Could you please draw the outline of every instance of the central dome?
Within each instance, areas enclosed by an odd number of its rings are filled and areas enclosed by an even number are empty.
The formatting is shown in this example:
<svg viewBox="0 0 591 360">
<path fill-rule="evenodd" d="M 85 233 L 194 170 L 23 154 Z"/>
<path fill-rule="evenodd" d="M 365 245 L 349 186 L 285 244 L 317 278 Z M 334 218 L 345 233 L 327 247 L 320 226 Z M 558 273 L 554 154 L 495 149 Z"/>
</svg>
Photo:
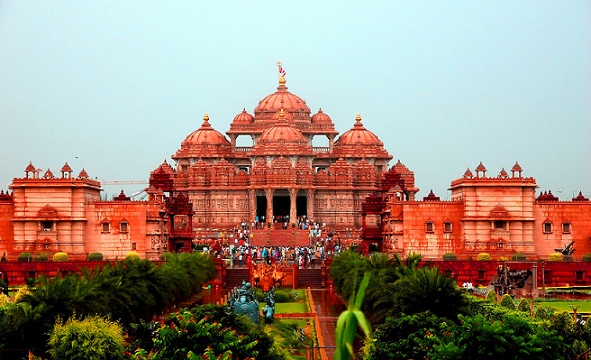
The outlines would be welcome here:
<svg viewBox="0 0 591 360">
<path fill-rule="evenodd" d="M 298 96 L 288 91 L 285 84 L 285 80 L 282 76 L 279 81 L 279 86 L 277 87 L 277 91 L 269 95 L 262 99 L 254 110 L 255 119 L 268 120 L 272 118 L 272 116 L 282 109 L 287 113 L 291 114 L 295 120 L 305 120 L 310 121 L 310 116 L 311 110 L 306 104 L 306 102 Z"/>
</svg>

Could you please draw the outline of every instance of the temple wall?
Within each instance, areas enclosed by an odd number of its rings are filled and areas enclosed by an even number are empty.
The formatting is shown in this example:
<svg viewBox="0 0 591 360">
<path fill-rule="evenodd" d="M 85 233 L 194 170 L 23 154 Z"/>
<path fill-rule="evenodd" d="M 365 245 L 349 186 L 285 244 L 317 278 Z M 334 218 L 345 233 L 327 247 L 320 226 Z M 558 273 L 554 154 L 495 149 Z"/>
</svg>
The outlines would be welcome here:
<svg viewBox="0 0 591 360">
<path fill-rule="evenodd" d="M 314 217 L 310 220 L 318 222 L 325 222 L 329 228 L 360 228 L 362 220 L 361 217 L 361 205 L 363 200 L 369 195 L 369 191 L 359 191 L 343 189 L 335 190 L 330 190 L 316 190 L 314 196 Z"/>
<path fill-rule="evenodd" d="M 557 248 L 562 248 L 575 240 L 574 248 L 576 252 L 572 255 L 577 259 L 581 258 L 585 253 L 591 253 L 591 202 L 540 202 L 535 204 L 534 211 L 536 222 L 533 231 L 533 236 L 535 247 L 535 251 L 541 258 L 545 258 Z M 545 221 L 551 223 L 551 231 L 547 232 L 544 226 Z M 563 231 L 563 223 L 570 223 L 570 231 Z"/>
<path fill-rule="evenodd" d="M 404 215 L 401 226 L 399 221 L 393 220 L 391 226 L 394 230 L 401 229 L 403 233 L 402 245 L 398 239 L 399 250 L 404 254 L 415 252 L 421 253 L 425 259 L 440 259 L 446 253 L 458 253 L 463 250 L 462 233 L 462 226 L 461 221 L 463 213 L 462 203 L 452 202 L 431 201 L 427 202 L 411 202 L 404 202 L 402 211 Z M 445 223 L 450 223 L 451 229 L 445 229 Z M 428 221 L 432 225 L 427 225 Z"/>
<path fill-rule="evenodd" d="M 0 257 L 4 254 L 8 256 L 11 252 L 13 247 L 14 231 L 13 224 L 11 220 L 13 218 L 14 210 L 14 206 L 12 202 L 0 202 Z"/>
<path fill-rule="evenodd" d="M 207 228 L 233 228 L 238 224 L 244 221 L 250 223 L 250 205 L 249 194 L 246 188 L 241 190 L 224 190 L 194 191 L 189 191 L 189 200 L 193 205 L 194 214 L 193 217 L 193 227 L 198 229 Z"/>
<path fill-rule="evenodd" d="M 89 204 L 87 209 L 88 221 L 85 227 L 86 238 L 85 241 L 85 253 L 97 252 L 101 252 L 106 259 L 124 258 L 129 251 L 135 251 L 142 257 L 151 250 L 151 244 L 148 240 L 147 235 L 156 232 L 153 223 L 151 228 L 147 228 L 147 222 L 148 202 L 144 201 L 116 201 L 111 202 L 98 202 L 93 204 Z M 104 230 L 103 223 L 109 223 L 108 231 Z M 126 222 L 127 226 L 121 225 Z"/>
</svg>

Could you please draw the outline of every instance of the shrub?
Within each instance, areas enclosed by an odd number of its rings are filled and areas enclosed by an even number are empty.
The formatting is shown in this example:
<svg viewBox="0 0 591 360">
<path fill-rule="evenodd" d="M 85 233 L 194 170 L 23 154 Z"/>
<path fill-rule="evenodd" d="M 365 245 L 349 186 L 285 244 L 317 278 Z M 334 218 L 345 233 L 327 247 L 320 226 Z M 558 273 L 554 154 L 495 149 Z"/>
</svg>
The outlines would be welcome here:
<svg viewBox="0 0 591 360">
<path fill-rule="evenodd" d="M 173 253 L 169 252 L 163 252 L 160 256 L 160 260 L 164 261 L 168 261 L 170 258 L 174 256 Z"/>
<path fill-rule="evenodd" d="M 491 303 L 497 304 L 497 296 L 495 291 L 493 290 L 489 290 L 485 299 Z"/>
<path fill-rule="evenodd" d="M 30 289 L 26 286 L 22 286 L 24 287 L 19 288 L 17 292 L 14 296 L 13 302 L 17 303 L 24 297 L 31 294 L 31 293 Z"/>
<path fill-rule="evenodd" d="M 124 341 L 123 330 L 117 323 L 109 321 L 97 316 L 90 316 L 83 320 L 70 319 L 64 324 L 57 323 L 52 330 L 48 343 L 49 347 L 49 353 L 53 359 L 94 360 L 122 359 L 124 351 Z"/>
<path fill-rule="evenodd" d="M 515 302 L 511 296 L 512 295 L 506 294 L 504 294 L 501 298 L 500 305 L 510 310 L 516 310 L 516 307 Z"/>
<path fill-rule="evenodd" d="M 17 260 L 20 262 L 29 262 L 33 260 L 33 257 L 31 253 L 27 252 L 22 252 L 22 253 L 18 255 Z"/>
<path fill-rule="evenodd" d="M 64 252 L 58 252 L 53 255 L 53 261 L 60 262 L 68 261 L 69 259 L 68 254 Z"/>
<path fill-rule="evenodd" d="M 140 259 L 140 258 L 139 254 L 135 251 L 129 251 L 126 255 L 125 259 Z"/>
<path fill-rule="evenodd" d="M 525 261 L 526 259 L 526 255 L 523 253 L 518 252 L 512 255 L 512 260 L 517 261 Z"/>
<path fill-rule="evenodd" d="M 591 262 L 591 253 L 588 253 L 583 255 L 582 260 L 584 262 Z"/>
<path fill-rule="evenodd" d="M 552 318 L 553 314 L 553 310 L 550 308 L 543 305 L 537 305 L 534 312 L 534 317 L 538 319 L 545 320 L 549 320 Z"/>
<path fill-rule="evenodd" d="M 561 262 L 565 259 L 564 258 L 563 254 L 559 253 L 554 253 L 549 255 L 548 260 L 550 262 Z"/>
<path fill-rule="evenodd" d="M 442 258 L 445 261 L 453 261 L 457 260 L 456 254 L 452 253 L 445 253 Z"/>
<path fill-rule="evenodd" d="M 290 292 L 288 290 L 283 289 L 279 289 L 274 292 L 275 297 L 274 298 L 276 303 L 285 303 L 290 302 L 294 299 L 293 298 L 291 294 L 294 291 Z"/>
<path fill-rule="evenodd" d="M 0 293 L 0 307 L 5 305 L 9 303 L 10 303 L 10 299 L 6 294 L 2 293 Z"/>
<path fill-rule="evenodd" d="M 7 259 L 5 251 L 0 259 L 1 262 L 6 262 L 7 260 Z"/>
<path fill-rule="evenodd" d="M 519 301 L 518 306 L 517 305 L 518 310 L 524 312 L 528 312 L 529 314 L 530 308 L 530 301 L 527 300 L 529 299 L 523 298 L 522 297 Z"/>
<path fill-rule="evenodd" d="M 48 261 L 49 259 L 49 254 L 47 253 L 42 252 L 35 255 L 34 260 L 37 261 Z"/>
<path fill-rule="evenodd" d="M 102 253 L 100 252 L 93 252 L 89 254 L 87 258 L 88 261 L 102 261 L 103 259 L 104 258 Z"/>
<path fill-rule="evenodd" d="M 488 253 L 479 253 L 477 256 L 477 260 L 480 261 L 490 261 L 491 259 L 490 254 Z"/>
</svg>

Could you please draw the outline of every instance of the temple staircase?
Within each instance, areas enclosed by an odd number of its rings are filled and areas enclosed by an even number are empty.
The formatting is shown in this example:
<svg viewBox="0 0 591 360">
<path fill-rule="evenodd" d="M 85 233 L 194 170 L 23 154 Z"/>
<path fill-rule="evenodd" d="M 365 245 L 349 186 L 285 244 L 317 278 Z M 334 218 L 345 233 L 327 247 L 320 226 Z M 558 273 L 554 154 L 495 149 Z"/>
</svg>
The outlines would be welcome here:
<svg viewBox="0 0 591 360">
<path fill-rule="evenodd" d="M 277 229 L 271 228 L 269 229 L 256 229 L 252 232 L 252 236 L 250 240 L 250 245 L 259 246 L 265 246 L 269 245 L 278 246 L 308 246 L 310 243 L 308 230 L 294 229 Z"/>
</svg>

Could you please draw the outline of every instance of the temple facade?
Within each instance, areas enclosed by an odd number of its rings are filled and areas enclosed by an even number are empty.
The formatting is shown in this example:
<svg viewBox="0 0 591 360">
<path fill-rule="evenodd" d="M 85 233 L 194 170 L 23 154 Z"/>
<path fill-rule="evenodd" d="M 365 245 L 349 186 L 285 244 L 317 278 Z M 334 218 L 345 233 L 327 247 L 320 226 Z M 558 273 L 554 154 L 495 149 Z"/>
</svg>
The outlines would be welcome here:
<svg viewBox="0 0 591 360">
<path fill-rule="evenodd" d="M 165 190 L 186 193 L 193 206 L 193 226 L 198 229 L 215 228 L 230 228 L 243 222 L 275 226 L 276 223 L 287 223 L 291 227 L 304 219 L 325 224 L 334 229 L 360 228 L 362 224 L 361 205 L 365 198 L 379 189 L 381 178 L 388 169 L 388 164 L 392 157 L 385 149 L 382 142 L 374 133 L 365 128 L 358 113 L 351 129 L 339 136 L 330 117 L 320 109 L 315 115 L 300 97 L 288 91 L 284 76 L 280 73 L 278 90 L 262 99 L 254 109 L 253 116 L 244 109 L 233 120 L 226 136 L 214 129 L 206 113 L 200 128 L 188 135 L 172 158 L 175 163 L 174 168 L 165 162 L 151 173 L 150 183 L 154 189 L 163 188 L 160 184 L 164 181 L 172 182 L 172 188 L 164 186 Z M 250 146 L 236 146 L 238 139 L 246 139 Z M 327 146 L 314 146 L 320 141 Z"/>
<path fill-rule="evenodd" d="M 446 253 L 454 253 L 460 258 L 468 259 L 486 251 L 496 258 L 508 258 L 519 251 L 531 259 L 542 258 L 570 244 L 576 250 L 575 258 L 591 252 L 591 202 L 581 194 L 568 201 L 560 200 L 549 192 L 539 192 L 534 178 L 524 176 L 520 165 L 516 163 L 508 174 L 504 169 L 492 176 L 487 176 L 487 169 L 481 164 L 450 183 L 451 199 L 443 201 L 432 193 L 418 200 L 414 173 L 399 161 L 390 167 L 391 156 L 378 137 L 364 126 L 361 116 L 352 117 L 352 127 L 339 136 L 329 115 L 319 109 L 314 115 L 302 98 L 288 91 L 284 74 L 280 70 L 277 90 L 259 101 L 251 114 L 244 109 L 236 115 L 225 135 L 215 129 L 208 115 L 204 115 L 202 124 L 182 141 L 171 162 L 165 161 L 150 173 L 146 200 L 134 201 L 123 193 L 111 200 L 100 199 L 101 183 L 90 178 L 83 169 L 76 177 L 67 162 L 56 176 L 49 170 L 43 172 L 30 163 L 24 170 L 25 176 L 15 178 L 7 191 L 0 191 L 0 253 L 13 260 L 24 251 L 35 254 L 65 251 L 75 258 L 85 258 L 88 253 L 99 252 L 112 259 L 125 256 L 131 250 L 154 260 L 164 251 L 189 251 L 195 241 L 218 239 L 222 233 L 230 233 L 241 223 L 254 224 L 259 229 L 292 229 L 305 221 L 320 223 L 326 234 L 347 235 L 347 239 L 391 253 L 419 252 L 427 259 L 440 259 Z"/>
</svg>

